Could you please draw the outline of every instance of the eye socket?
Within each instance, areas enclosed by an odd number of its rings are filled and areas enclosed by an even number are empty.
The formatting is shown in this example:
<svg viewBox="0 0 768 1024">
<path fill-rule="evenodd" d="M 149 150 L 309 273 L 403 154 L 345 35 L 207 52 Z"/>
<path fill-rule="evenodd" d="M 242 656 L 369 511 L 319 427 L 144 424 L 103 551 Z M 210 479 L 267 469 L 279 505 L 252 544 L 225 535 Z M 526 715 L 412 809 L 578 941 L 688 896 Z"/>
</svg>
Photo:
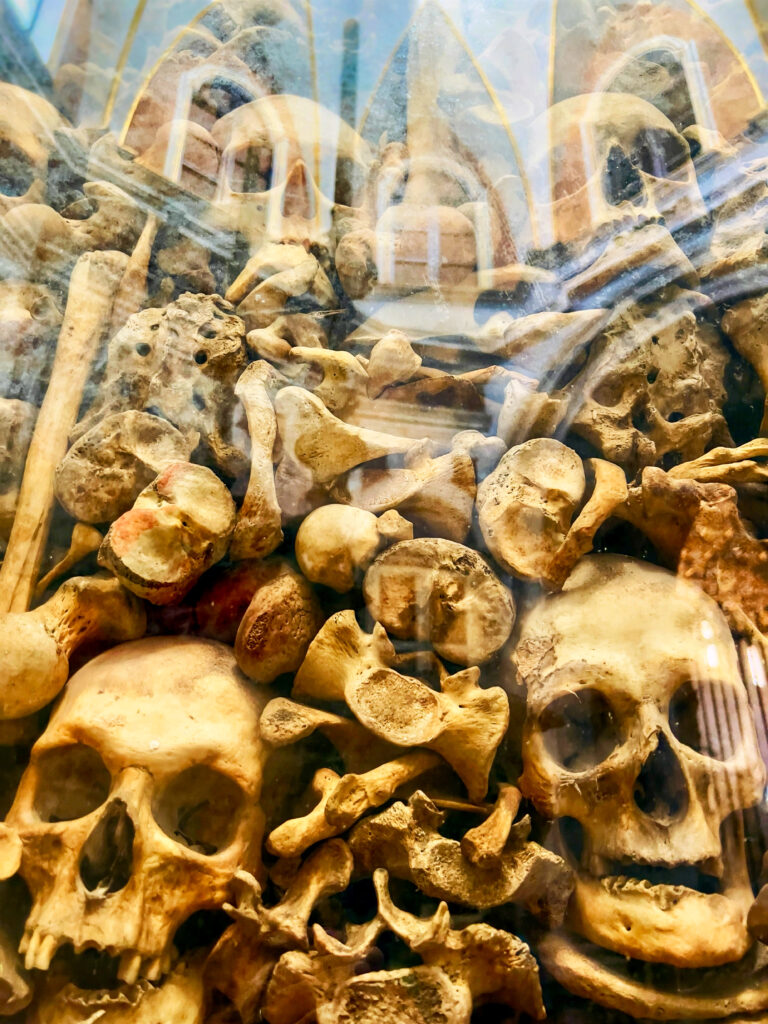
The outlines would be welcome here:
<svg viewBox="0 0 768 1024">
<path fill-rule="evenodd" d="M 195 852 L 210 856 L 225 848 L 232 839 L 245 802 L 245 795 L 236 783 L 212 768 L 202 765 L 186 769 L 170 781 L 155 798 L 153 812 L 158 825 L 172 839 Z"/>
<path fill-rule="evenodd" d="M 719 682 L 708 681 L 687 681 L 676 690 L 669 704 L 669 720 L 673 735 L 683 744 L 703 755 L 721 761 L 731 759 L 742 744 L 742 728 L 743 716 L 750 714 L 734 688 Z"/>
<path fill-rule="evenodd" d="M 111 783 L 110 774 L 99 754 L 92 748 L 84 744 L 73 745 L 45 751 L 36 761 L 38 776 L 34 802 L 35 810 L 43 822 L 51 823 L 78 819 L 94 811 L 105 802 L 109 794 Z"/>
<path fill-rule="evenodd" d="M 581 771 L 599 764 L 613 751 L 620 741 L 619 729 L 611 706 L 603 695 L 591 688 L 575 693 L 567 694 L 554 700 L 539 717 L 539 724 L 543 737 L 545 747 L 550 756 L 561 765 L 571 771 Z"/>
</svg>

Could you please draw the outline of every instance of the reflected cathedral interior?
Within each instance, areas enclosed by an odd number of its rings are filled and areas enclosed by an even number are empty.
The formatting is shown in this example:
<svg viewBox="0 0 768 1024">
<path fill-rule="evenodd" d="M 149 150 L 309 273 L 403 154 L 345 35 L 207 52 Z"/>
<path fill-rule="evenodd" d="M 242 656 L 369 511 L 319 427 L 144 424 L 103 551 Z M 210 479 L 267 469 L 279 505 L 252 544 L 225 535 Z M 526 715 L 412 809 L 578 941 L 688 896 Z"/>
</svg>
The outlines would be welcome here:
<svg viewBox="0 0 768 1024">
<path fill-rule="evenodd" d="M 31 1024 L 454 1024 L 768 1021 L 768 66 L 768 0 L 214 0 L 0 0 L 0 1018 Z"/>
</svg>

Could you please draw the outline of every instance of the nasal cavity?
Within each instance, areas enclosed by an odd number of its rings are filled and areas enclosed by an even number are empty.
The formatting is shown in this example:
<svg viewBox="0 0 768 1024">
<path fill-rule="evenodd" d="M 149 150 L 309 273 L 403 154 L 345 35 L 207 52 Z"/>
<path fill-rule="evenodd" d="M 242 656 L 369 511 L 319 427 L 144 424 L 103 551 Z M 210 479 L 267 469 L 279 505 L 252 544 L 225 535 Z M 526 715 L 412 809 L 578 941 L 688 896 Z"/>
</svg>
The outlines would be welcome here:
<svg viewBox="0 0 768 1024">
<path fill-rule="evenodd" d="M 617 205 L 628 200 L 635 202 L 644 200 L 644 188 L 641 176 L 624 151 L 619 145 L 613 145 L 609 151 L 603 173 L 603 192 L 607 202 L 612 205 Z"/>
<path fill-rule="evenodd" d="M 84 845 L 80 860 L 80 877 L 87 890 L 94 895 L 104 895 L 116 892 L 124 888 L 131 877 L 135 829 L 123 800 L 117 798 L 111 802 Z"/>
<path fill-rule="evenodd" d="M 660 734 L 656 748 L 649 756 L 642 768 L 635 783 L 634 800 L 641 811 L 661 825 L 667 825 L 682 817 L 688 809 L 688 787 L 678 760 L 665 736 Z"/>
</svg>

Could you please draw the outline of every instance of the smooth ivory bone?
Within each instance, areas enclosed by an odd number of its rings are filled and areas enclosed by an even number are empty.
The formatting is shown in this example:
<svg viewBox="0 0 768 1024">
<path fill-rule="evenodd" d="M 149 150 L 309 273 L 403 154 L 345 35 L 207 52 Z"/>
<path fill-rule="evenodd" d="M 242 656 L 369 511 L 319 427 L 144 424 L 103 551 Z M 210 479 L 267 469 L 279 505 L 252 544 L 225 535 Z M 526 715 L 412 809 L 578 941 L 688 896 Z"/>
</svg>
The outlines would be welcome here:
<svg viewBox="0 0 768 1024">
<path fill-rule="evenodd" d="M 413 526 L 393 509 L 377 517 L 371 513 L 353 506 L 330 504 L 314 510 L 303 520 L 296 536 L 295 547 L 296 558 L 303 573 L 310 581 L 330 587 L 340 593 L 351 590 L 382 548 L 396 541 L 413 538 Z"/>
<path fill-rule="evenodd" d="M 325 808 L 329 798 L 339 782 L 339 776 L 330 769 L 319 769 L 313 777 L 310 787 L 311 793 L 318 798 L 318 802 L 306 816 L 285 821 L 270 833 L 266 841 L 266 849 L 273 855 L 285 858 L 298 856 L 315 843 L 335 836 L 341 831 L 329 823 L 325 817 Z"/>
<path fill-rule="evenodd" d="M 404 454 L 418 445 L 412 439 L 399 437 L 346 424 L 327 410 L 320 399 L 300 388 L 292 386 L 281 390 L 275 398 L 278 426 L 285 457 L 309 470 L 316 484 L 329 484 L 338 476 L 359 465 L 386 456 Z"/>
<path fill-rule="evenodd" d="M 111 315 L 115 295 L 128 260 L 122 252 L 88 252 L 79 258 L 71 275 L 67 304 L 49 384 L 34 430 L 19 495 L 16 515 L 0 573 L 0 611 L 23 612 L 28 608 L 47 540 L 54 497 L 54 476 L 56 467 L 66 452 L 69 433 L 74 425 L 90 370 Z"/>
<path fill-rule="evenodd" d="M 75 649 L 85 641 L 96 640 L 116 643 L 141 637 L 147 627 L 144 606 L 115 580 L 99 576 L 75 577 L 65 582 L 47 602 L 30 612 L 0 615 L 0 660 L 4 666 L 0 688 L 0 717 L 17 718 L 28 715 L 49 703 L 66 683 L 69 672 L 69 659 Z"/>
<path fill-rule="evenodd" d="M 473 666 L 451 676 L 443 674 L 439 693 L 417 679 L 401 674 L 391 667 L 395 659 L 394 650 L 383 628 L 377 624 L 372 635 L 364 633 L 357 624 L 353 610 L 338 612 L 327 621 L 310 646 L 305 659 L 294 680 L 293 695 L 329 700 L 345 700 L 357 719 L 375 735 L 399 746 L 423 746 L 438 752 L 457 773 L 464 783 L 471 799 L 480 801 L 486 792 L 488 776 L 495 752 L 506 730 L 509 718 L 509 707 L 506 695 L 500 687 L 484 689 L 477 684 L 481 671 Z"/>
<path fill-rule="evenodd" d="M 275 372 L 266 362 L 258 361 L 249 365 L 240 377 L 235 387 L 235 394 L 241 401 L 245 410 L 251 442 L 250 473 L 248 485 L 237 519 L 230 547 L 230 555 L 235 560 L 266 557 L 282 542 L 281 513 L 275 490 L 273 456 L 277 430 L 276 416 L 266 385 Z"/>
</svg>

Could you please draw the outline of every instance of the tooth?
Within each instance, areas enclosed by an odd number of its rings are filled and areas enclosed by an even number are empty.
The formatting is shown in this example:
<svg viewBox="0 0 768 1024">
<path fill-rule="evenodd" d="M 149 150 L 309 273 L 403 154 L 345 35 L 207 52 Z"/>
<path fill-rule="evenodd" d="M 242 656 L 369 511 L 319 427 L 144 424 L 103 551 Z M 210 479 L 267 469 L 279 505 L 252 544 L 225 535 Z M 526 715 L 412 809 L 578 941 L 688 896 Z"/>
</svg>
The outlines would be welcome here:
<svg viewBox="0 0 768 1024">
<path fill-rule="evenodd" d="M 148 960 L 145 965 L 143 972 L 145 978 L 150 981 L 157 981 L 161 974 L 161 962 L 159 956 Z"/>
<path fill-rule="evenodd" d="M 51 961 L 58 947 L 58 941 L 55 936 L 49 934 L 44 937 L 38 948 L 35 965 L 38 970 L 44 971 L 48 970 Z"/>
<path fill-rule="evenodd" d="M 124 982 L 129 985 L 134 984 L 138 977 L 142 959 L 140 953 L 129 951 L 122 954 L 118 970 L 118 977 Z"/>
<path fill-rule="evenodd" d="M 598 854 L 593 853 L 589 855 L 586 866 L 587 871 L 595 877 L 599 878 L 611 874 L 611 862 L 606 858 Z"/>
<path fill-rule="evenodd" d="M 21 954 L 25 954 L 28 948 L 30 941 L 30 932 L 26 931 L 23 935 L 18 948 L 18 952 Z"/>
<path fill-rule="evenodd" d="M 31 936 L 25 954 L 25 968 L 29 970 L 33 969 L 35 965 L 38 949 L 40 945 L 42 937 L 40 931 L 36 929 Z"/>
</svg>

